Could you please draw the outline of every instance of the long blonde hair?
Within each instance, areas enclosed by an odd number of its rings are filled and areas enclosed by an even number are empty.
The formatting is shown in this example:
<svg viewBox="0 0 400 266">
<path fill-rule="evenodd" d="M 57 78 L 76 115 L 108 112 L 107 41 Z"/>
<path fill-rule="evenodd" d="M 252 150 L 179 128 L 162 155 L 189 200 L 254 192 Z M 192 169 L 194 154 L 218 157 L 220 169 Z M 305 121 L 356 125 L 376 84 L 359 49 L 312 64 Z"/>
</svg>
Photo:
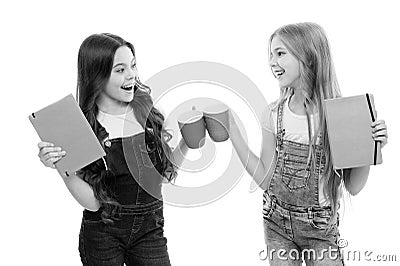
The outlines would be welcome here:
<svg viewBox="0 0 400 266">
<path fill-rule="evenodd" d="M 321 141 L 326 157 L 325 172 L 323 176 L 323 190 L 325 197 L 329 200 L 334 216 L 331 218 L 336 218 L 342 186 L 342 176 L 334 171 L 331 156 L 325 116 L 325 112 L 323 106 L 323 100 L 341 97 L 340 91 L 331 55 L 329 43 L 324 30 L 318 25 L 314 23 L 298 23 L 283 26 L 277 29 L 271 36 L 269 40 L 269 45 L 274 37 L 279 37 L 292 55 L 297 58 L 300 64 L 300 87 L 305 99 L 304 103 L 308 122 L 308 127 L 310 130 L 310 114 L 315 106 L 318 111 L 318 126 L 313 138 L 309 129 L 309 141 L 310 145 L 309 156 L 309 160 L 314 160 L 315 158 L 312 146 L 317 144 L 319 134 L 321 134 Z M 293 94 L 293 88 L 281 88 L 280 96 L 273 106 L 275 108 Z"/>
</svg>

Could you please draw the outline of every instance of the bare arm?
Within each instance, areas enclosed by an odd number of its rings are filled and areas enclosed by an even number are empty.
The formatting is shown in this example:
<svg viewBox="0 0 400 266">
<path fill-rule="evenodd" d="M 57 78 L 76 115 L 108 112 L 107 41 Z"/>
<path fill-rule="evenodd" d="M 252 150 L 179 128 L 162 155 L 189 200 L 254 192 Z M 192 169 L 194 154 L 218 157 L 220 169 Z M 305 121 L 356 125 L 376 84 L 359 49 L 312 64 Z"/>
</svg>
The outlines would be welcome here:
<svg viewBox="0 0 400 266">
<path fill-rule="evenodd" d="M 276 160 L 276 140 L 275 135 L 271 132 L 267 130 L 263 129 L 262 132 L 262 149 L 260 158 L 255 155 L 249 148 L 242 135 L 233 118 L 231 113 L 230 128 L 230 138 L 232 142 L 233 146 L 246 170 L 253 178 L 256 184 L 261 188 L 265 190 L 267 186 L 272 175 L 273 170 L 271 166 L 275 164 Z"/>
<path fill-rule="evenodd" d="M 364 187 L 365 186 L 368 179 L 370 168 L 370 166 L 366 166 L 362 167 L 354 168 L 344 170 L 344 184 L 347 191 L 353 196 L 358 194 Z"/>
<path fill-rule="evenodd" d="M 60 173 L 62 177 L 65 184 L 72 195 L 78 203 L 86 209 L 90 210 L 91 211 L 96 211 L 100 208 L 100 204 L 98 200 L 95 198 L 93 190 L 88 183 L 81 179 L 81 178 L 74 174 L 70 174 L 68 177 L 64 176 Z"/>
<path fill-rule="evenodd" d="M 70 174 L 68 177 L 61 173 L 59 173 L 68 189 L 72 195 L 77 201 L 80 205 L 87 209 L 92 211 L 96 211 L 100 208 L 100 204 L 96 198 L 95 198 L 93 190 L 90 185 L 74 174 Z M 43 142 L 38 143 L 39 151 L 38 155 L 40 159 L 45 166 L 50 167 L 55 169 L 54 163 L 61 159 L 65 155 L 65 151 L 62 151 L 60 147 L 54 147 L 53 143 Z"/>
<path fill-rule="evenodd" d="M 181 167 L 185 158 L 189 148 L 188 147 L 185 142 L 183 138 L 182 138 L 176 148 L 174 149 L 172 154 L 174 159 L 174 164 L 179 168 Z"/>
</svg>

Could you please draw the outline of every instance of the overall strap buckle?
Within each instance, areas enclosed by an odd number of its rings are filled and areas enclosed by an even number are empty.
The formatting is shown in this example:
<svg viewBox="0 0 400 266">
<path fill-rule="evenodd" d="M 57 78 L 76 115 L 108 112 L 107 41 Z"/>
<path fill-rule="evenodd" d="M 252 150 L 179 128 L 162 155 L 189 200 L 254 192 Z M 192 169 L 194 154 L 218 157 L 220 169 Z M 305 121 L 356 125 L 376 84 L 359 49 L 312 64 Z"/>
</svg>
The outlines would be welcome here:
<svg viewBox="0 0 400 266">
<path fill-rule="evenodd" d="M 313 208 L 309 208 L 307 209 L 308 217 L 309 219 L 313 219 L 314 217 L 314 213 L 312 209 Z"/>
</svg>

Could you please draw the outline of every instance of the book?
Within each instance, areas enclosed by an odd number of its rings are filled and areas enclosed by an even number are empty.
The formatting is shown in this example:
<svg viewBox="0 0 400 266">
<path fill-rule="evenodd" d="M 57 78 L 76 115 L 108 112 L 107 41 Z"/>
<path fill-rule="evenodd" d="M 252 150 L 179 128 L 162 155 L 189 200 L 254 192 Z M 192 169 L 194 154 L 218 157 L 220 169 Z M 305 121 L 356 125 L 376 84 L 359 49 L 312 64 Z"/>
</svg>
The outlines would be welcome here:
<svg viewBox="0 0 400 266">
<path fill-rule="evenodd" d="M 50 105 L 40 110 L 29 115 L 29 119 L 42 141 L 51 142 L 57 147 L 61 147 L 66 152 L 65 156 L 55 163 L 57 170 L 61 173 L 67 176 L 74 172 L 106 155 L 101 145 L 73 96 L 70 93 L 69 95 Z"/>
<path fill-rule="evenodd" d="M 341 169 L 381 164 L 382 162 L 382 156 L 380 148 L 380 142 L 373 140 L 371 124 L 376 118 L 376 113 L 374 103 L 374 99 L 372 94 L 361 95 L 324 100 L 324 105 L 330 147 L 334 169 Z"/>
</svg>

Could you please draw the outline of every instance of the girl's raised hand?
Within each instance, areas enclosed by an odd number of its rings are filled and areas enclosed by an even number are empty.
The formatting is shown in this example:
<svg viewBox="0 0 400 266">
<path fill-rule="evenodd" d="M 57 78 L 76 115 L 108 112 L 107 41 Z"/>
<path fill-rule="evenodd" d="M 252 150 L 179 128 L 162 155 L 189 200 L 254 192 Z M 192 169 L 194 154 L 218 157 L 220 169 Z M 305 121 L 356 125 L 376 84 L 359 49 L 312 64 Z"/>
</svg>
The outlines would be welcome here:
<svg viewBox="0 0 400 266">
<path fill-rule="evenodd" d="M 64 151 L 62 151 L 61 147 L 54 147 L 54 143 L 44 142 L 39 142 L 38 145 L 39 151 L 38 156 L 43 164 L 48 167 L 50 167 L 54 169 L 56 168 L 54 164 L 55 163 L 61 159 L 67 153 Z"/>
<path fill-rule="evenodd" d="M 386 145 L 388 136 L 387 131 L 387 127 L 384 120 L 378 120 L 376 121 L 371 123 L 372 131 L 372 136 L 375 141 L 380 141 L 381 143 L 381 147 L 383 147 Z"/>
<path fill-rule="evenodd" d="M 230 133 L 233 128 L 237 127 L 237 124 L 233 114 L 233 112 L 230 108 L 228 112 L 229 116 L 229 125 L 228 132 Z"/>
</svg>

